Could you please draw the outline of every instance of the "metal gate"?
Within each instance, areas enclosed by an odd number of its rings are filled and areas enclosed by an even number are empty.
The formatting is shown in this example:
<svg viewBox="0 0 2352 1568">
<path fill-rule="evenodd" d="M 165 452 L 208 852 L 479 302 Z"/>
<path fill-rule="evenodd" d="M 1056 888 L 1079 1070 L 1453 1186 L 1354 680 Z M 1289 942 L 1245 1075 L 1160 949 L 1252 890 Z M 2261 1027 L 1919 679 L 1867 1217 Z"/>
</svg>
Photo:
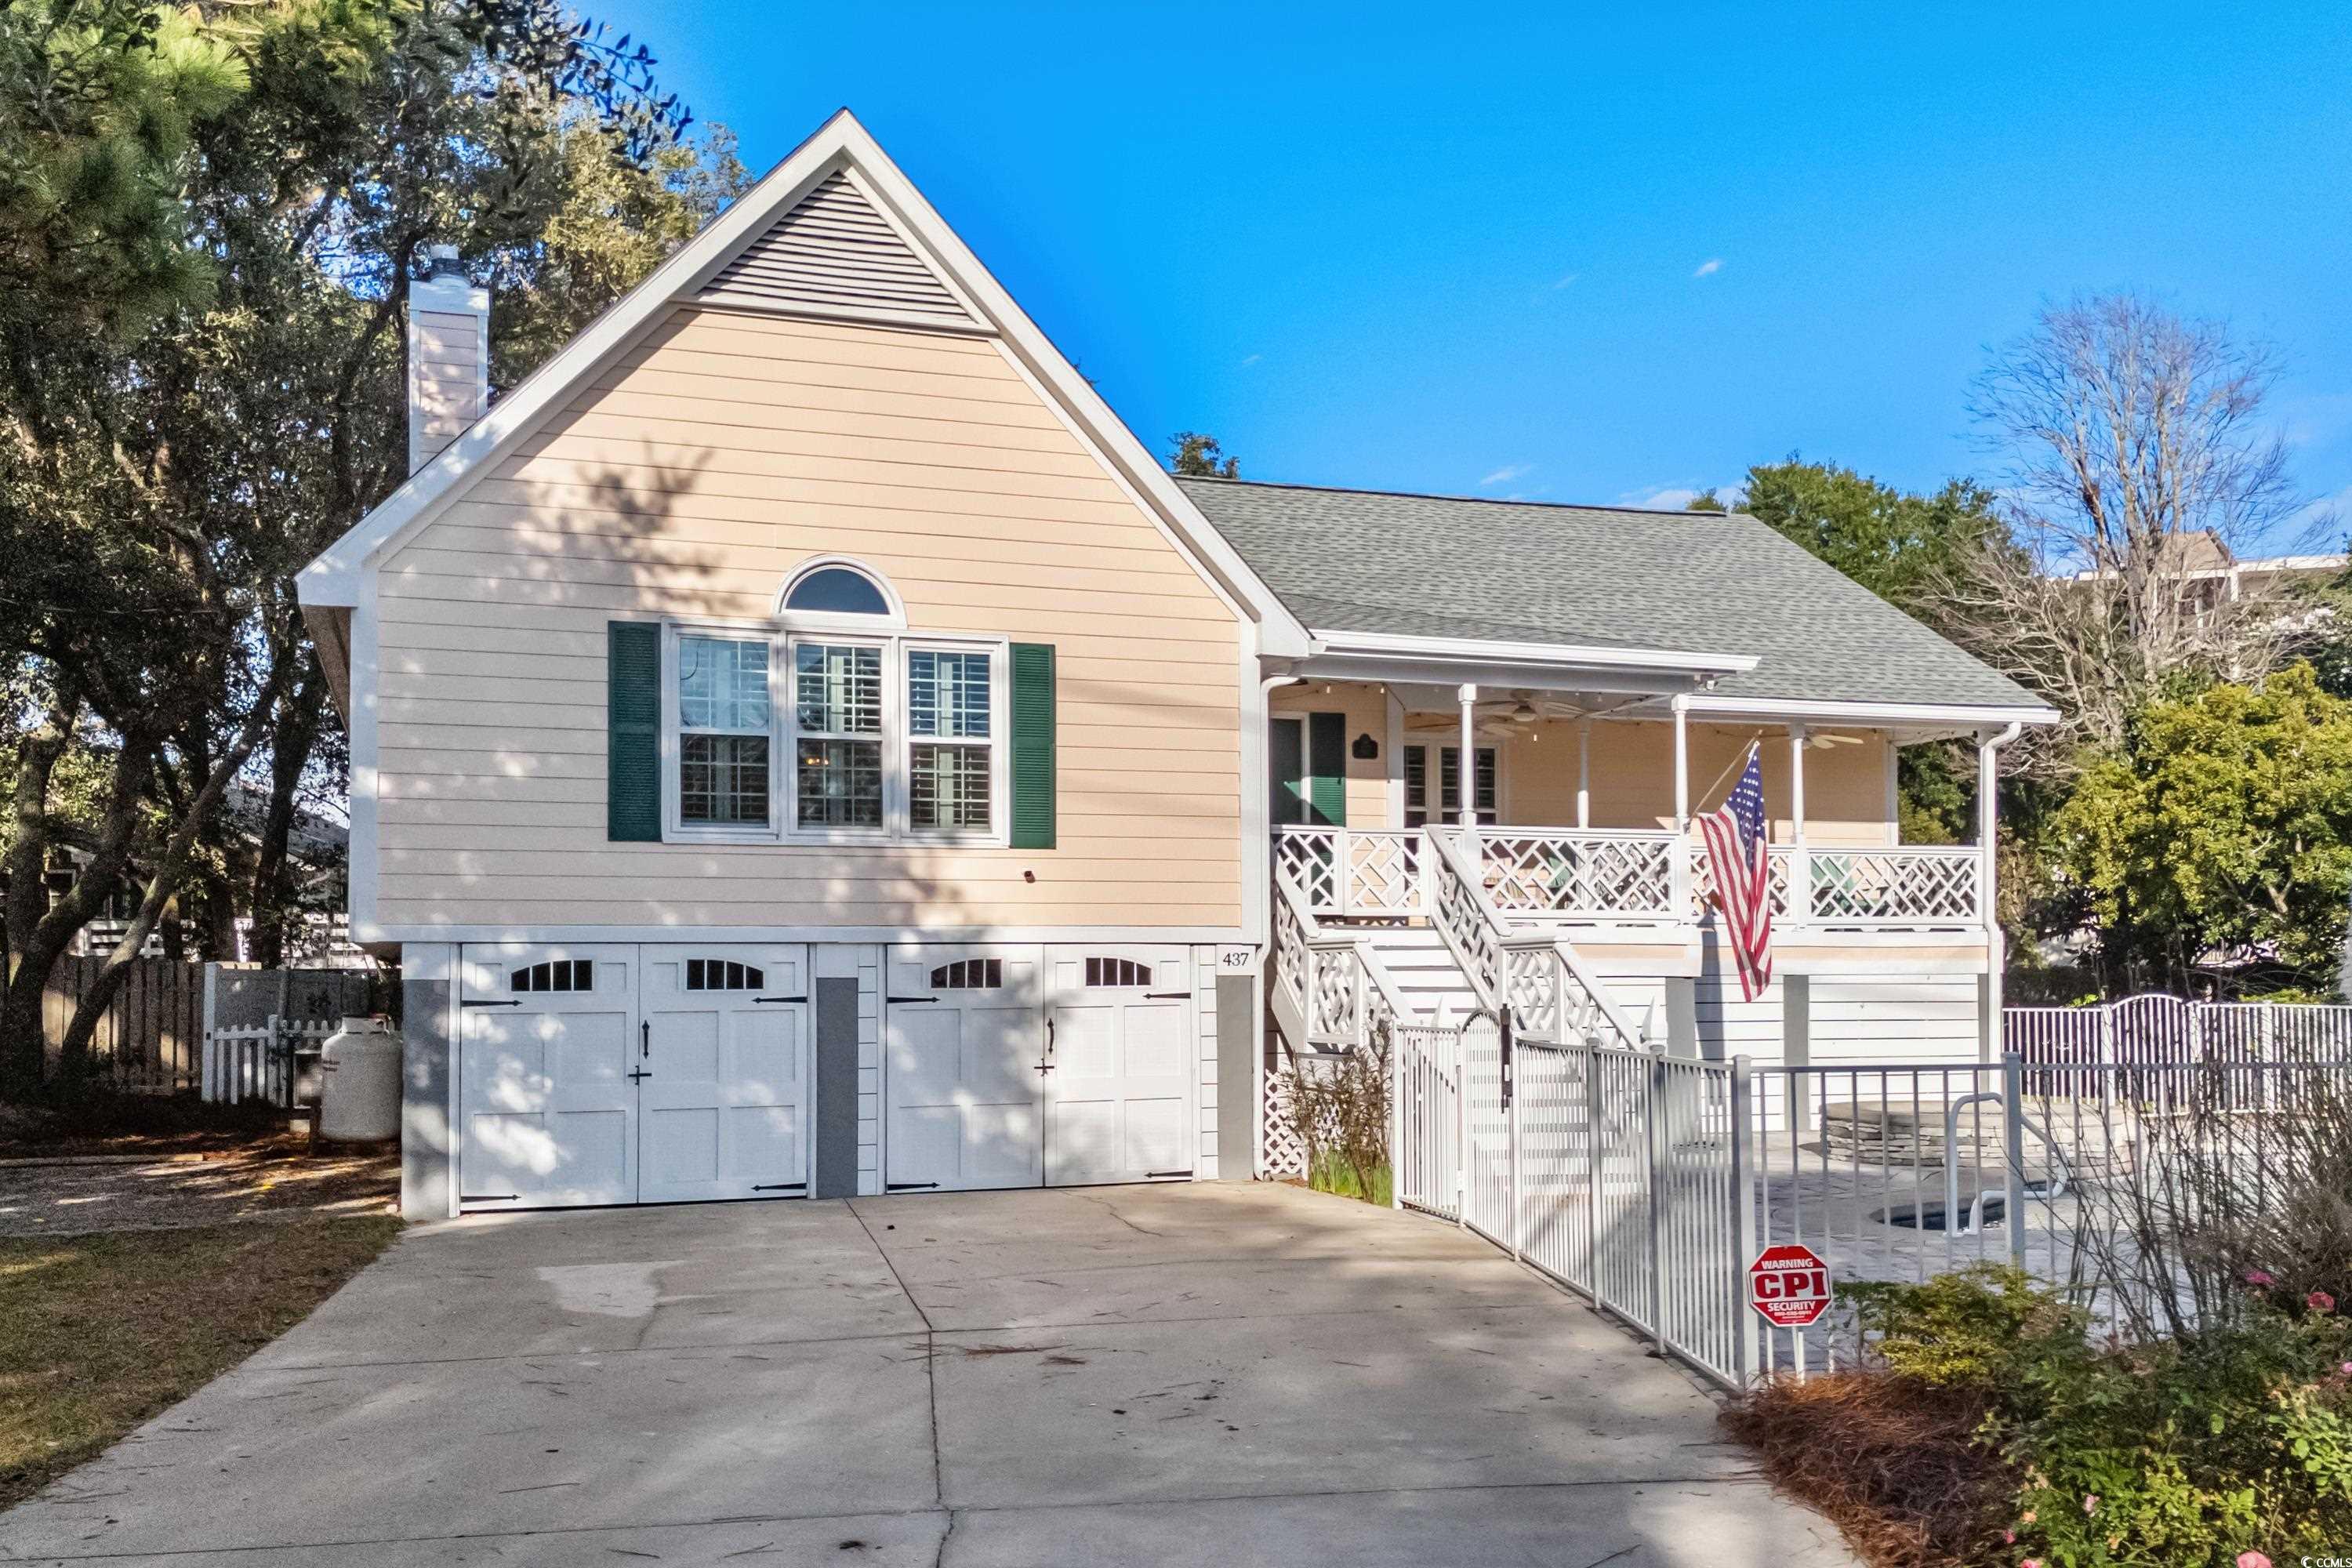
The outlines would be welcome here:
<svg viewBox="0 0 2352 1568">
<path fill-rule="evenodd" d="M 1460 1028 L 1401 1027 L 1394 1050 L 1396 1201 L 1456 1221 L 1573 1289 L 1720 1381 L 1743 1385 L 1754 1367 L 1755 1343 L 1744 1305 L 1744 1270 L 1752 1243 L 1753 1204 L 1743 1203 L 1750 1078 L 1743 1064 L 1720 1064 L 1594 1046 L 1510 1041 L 1490 1022 Z"/>
</svg>

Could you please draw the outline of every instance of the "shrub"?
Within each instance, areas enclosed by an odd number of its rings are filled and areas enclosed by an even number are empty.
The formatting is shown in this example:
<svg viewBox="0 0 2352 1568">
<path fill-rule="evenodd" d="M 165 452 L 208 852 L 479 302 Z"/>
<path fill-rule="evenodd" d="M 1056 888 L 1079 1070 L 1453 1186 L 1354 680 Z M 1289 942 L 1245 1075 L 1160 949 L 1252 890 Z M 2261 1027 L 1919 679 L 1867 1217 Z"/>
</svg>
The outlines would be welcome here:
<svg viewBox="0 0 2352 1568">
<path fill-rule="evenodd" d="M 1286 1117 L 1307 1149 L 1308 1181 L 1312 1187 L 1386 1205 L 1391 1189 L 1387 1142 L 1391 1106 L 1390 1037 L 1385 1026 L 1377 1030 L 1369 1047 L 1354 1047 L 1337 1058 L 1316 1062 L 1310 1068 L 1294 1058 L 1285 1071 Z"/>
<path fill-rule="evenodd" d="M 2010 1270 L 1982 1268 L 1913 1285 L 1850 1286 L 1841 1291 L 1887 1379 L 1972 1395 L 1982 1403 L 1975 1442 L 2007 1465 L 2016 1486 L 2012 1561 L 2033 1558 L 2057 1568 L 2132 1563 L 2235 1565 L 2242 1552 L 2258 1550 L 2277 1563 L 2340 1550 L 2352 1537 L 2352 1335 L 2338 1314 L 2309 1308 L 2291 1318 L 2262 1301 L 2190 1337 L 2126 1345 L 2091 1342 L 2081 1312 Z"/>
</svg>

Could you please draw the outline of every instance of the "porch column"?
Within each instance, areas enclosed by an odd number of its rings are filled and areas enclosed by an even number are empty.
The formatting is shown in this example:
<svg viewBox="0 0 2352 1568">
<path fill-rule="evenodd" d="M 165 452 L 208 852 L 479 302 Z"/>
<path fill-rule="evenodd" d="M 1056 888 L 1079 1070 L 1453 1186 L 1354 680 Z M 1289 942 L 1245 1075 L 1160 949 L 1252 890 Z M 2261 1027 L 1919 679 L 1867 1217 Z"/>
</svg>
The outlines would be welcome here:
<svg viewBox="0 0 2352 1568">
<path fill-rule="evenodd" d="M 1671 872 L 1674 881 L 1674 903 L 1685 920 L 1696 921 L 1700 915 L 1696 906 L 1692 872 L 1692 854 L 1689 837 L 1690 814 L 1687 733 L 1688 694 L 1675 694 L 1670 700 L 1673 742 L 1674 809 L 1675 839 Z"/>
<path fill-rule="evenodd" d="M 1591 720 L 1588 717 L 1580 719 L 1578 723 L 1579 762 L 1576 804 L 1576 820 L 1579 830 L 1590 829 L 1590 795 L 1589 756 Z"/>
<path fill-rule="evenodd" d="M 2002 1047 L 2003 984 L 2005 963 L 2004 939 L 1997 913 L 1998 752 L 2019 734 L 2022 726 L 2013 722 L 2002 730 L 1979 731 L 1978 829 L 1980 861 L 1979 896 L 1986 942 L 1987 983 L 1982 991 L 1984 1016 L 1980 1020 L 1982 1059 L 1989 1062 L 2000 1059 Z"/>
<path fill-rule="evenodd" d="M 1477 685 L 1465 683 L 1458 688 L 1460 709 L 1460 742 L 1457 773 L 1458 814 L 1457 823 L 1463 832 L 1463 846 L 1466 855 L 1476 855 L 1475 764 L 1475 710 L 1478 692 Z"/>
<path fill-rule="evenodd" d="M 1805 826 L 1805 757 L 1809 734 L 1804 725 L 1792 722 L 1789 727 L 1790 746 L 1791 847 L 1789 868 L 1789 923 L 1803 922 L 1811 911 L 1811 863 Z"/>
</svg>

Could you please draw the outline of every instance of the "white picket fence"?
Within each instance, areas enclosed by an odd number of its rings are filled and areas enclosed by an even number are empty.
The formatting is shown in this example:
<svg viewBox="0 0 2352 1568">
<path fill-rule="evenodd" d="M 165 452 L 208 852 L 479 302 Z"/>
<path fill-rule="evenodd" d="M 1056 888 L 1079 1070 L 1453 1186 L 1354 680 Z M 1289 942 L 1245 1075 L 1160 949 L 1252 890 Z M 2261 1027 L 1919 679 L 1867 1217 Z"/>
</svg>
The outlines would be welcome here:
<svg viewBox="0 0 2352 1568">
<path fill-rule="evenodd" d="M 2077 1007 L 2012 1007 L 2003 1010 L 2003 1047 L 2034 1068 L 2051 1069 L 2044 1080 L 2061 1093 L 2093 1091 L 2114 1080 L 2100 1068 L 2128 1068 L 2180 1075 L 2200 1066 L 2243 1068 L 2352 1062 L 2352 1006 L 2276 1003 L 2202 1003 L 2151 993 L 2098 1005 Z"/>
<path fill-rule="evenodd" d="M 203 1046 L 201 1091 L 204 1101 L 233 1104 L 258 1100 L 290 1109 L 294 1100 L 294 1053 L 306 1045 L 319 1046 L 340 1026 L 334 1021 L 286 1019 L 273 1015 L 263 1025 L 239 1027 L 216 1027 L 206 1031 Z"/>
</svg>

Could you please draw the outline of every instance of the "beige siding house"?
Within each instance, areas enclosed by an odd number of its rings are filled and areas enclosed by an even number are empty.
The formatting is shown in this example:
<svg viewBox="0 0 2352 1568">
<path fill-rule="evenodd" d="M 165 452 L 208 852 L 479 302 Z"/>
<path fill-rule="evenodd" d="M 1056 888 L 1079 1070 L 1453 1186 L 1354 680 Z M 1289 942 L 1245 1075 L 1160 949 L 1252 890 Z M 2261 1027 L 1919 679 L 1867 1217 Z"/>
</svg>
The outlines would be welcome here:
<svg viewBox="0 0 2352 1568">
<path fill-rule="evenodd" d="M 548 1205 L 1265 1175 L 1292 1157 L 1265 1110 L 1282 1062 L 1356 1044 L 1382 1021 L 1589 1002 L 1622 1044 L 1826 1058 L 1902 1036 L 1973 1057 L 1998 993 L 1990 862 L 1976 849 L 1903 847 L 1894 818 L 1895 745 L 1931 734 L 2000 739 L 2043 715 L 2031 699 L 1750 521 L 1547 508 L 1169 478 L 849 116 L 841 114 L 540 373 L 491 404 L 485 382 L 489 300 L 439 254 L 410 296 L 411 479 L 302 575 L 303 602 L 352 728 L 353 937 L 400 961 L 405 994 L 405 1208 L 415 1215 Z M 1691 824 L 1759 746 L 1783 934 L 1773 987 L 1751 999 L 1727 980 Z M 1725 552 L 1760 587 L 1758 609 L 1727 619 L 1664 590 Z"/>
</svg>

